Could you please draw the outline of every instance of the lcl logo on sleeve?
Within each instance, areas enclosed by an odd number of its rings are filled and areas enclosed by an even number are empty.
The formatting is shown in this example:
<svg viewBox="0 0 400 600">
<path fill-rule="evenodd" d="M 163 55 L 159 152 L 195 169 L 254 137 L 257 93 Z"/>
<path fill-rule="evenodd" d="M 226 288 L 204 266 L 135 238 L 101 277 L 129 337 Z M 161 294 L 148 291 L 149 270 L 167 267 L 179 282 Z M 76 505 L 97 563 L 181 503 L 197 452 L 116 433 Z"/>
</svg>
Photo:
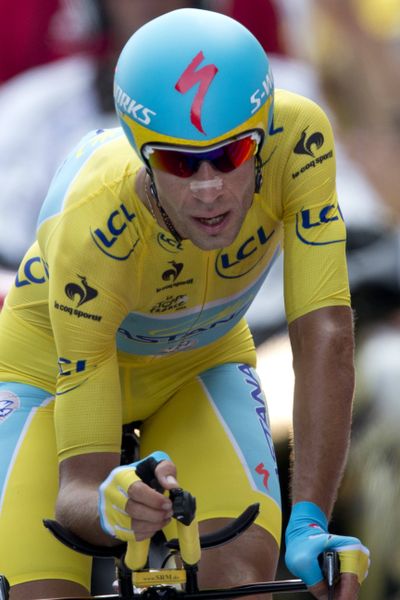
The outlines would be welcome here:
<svg viewBox="0 0 400 600">
<path fill-rule="evenodd" d="M 326 245 L 334 243 L 346 242 L 346 236 L 343 217 L 338 204 L 325 204 L 327 205 L 301 210 L 296 215 L 296 234 L 298 238 L 302 243 L 310 245 Z"/>
</svg>

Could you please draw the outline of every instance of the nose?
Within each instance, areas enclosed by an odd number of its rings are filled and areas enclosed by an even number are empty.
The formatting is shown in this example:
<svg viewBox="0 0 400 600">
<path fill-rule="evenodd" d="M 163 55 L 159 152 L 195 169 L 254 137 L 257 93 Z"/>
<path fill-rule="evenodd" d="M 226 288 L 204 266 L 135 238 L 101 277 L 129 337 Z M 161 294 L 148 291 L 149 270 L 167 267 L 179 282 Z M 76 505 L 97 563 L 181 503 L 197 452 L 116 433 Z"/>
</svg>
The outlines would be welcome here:
<svg viewBox="0 0 400 600">
<path fill-rule="evenodd" d="M 189 186 L 194 197 L 204 202 L 212 202 L 221 194 L 223 187 L 223 180 L 219 172 L 214 168 L 210 162 L 206 161 L 202 161 L 197 172 L 192 178 Z"/>
</svg>

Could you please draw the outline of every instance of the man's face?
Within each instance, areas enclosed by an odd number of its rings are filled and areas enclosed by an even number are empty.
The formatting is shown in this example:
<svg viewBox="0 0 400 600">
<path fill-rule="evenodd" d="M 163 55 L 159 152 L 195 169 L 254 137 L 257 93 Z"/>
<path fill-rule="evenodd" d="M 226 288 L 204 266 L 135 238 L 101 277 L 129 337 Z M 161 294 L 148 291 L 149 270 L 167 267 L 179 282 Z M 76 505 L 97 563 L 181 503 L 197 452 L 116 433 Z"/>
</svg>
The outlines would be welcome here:
<svg viewBox="0 0 400 600">
<path fill-rule="evenodd" d="M 195 245 L 204 250 L 219 249 L 230 245 L 238 234 L 253 200 L 254 188 L 254 158 L 252 157 L 239 167 L 228 173 L 219 172 L 210 162 L 202 161 L 198 170 L 191 177 L 185 178 L 178 177 L 160 170 L 154 169 L 154 178 L 160 202 L 170 218 L 175 228 L 183 239 L 190 239 Z"/>
</svg>

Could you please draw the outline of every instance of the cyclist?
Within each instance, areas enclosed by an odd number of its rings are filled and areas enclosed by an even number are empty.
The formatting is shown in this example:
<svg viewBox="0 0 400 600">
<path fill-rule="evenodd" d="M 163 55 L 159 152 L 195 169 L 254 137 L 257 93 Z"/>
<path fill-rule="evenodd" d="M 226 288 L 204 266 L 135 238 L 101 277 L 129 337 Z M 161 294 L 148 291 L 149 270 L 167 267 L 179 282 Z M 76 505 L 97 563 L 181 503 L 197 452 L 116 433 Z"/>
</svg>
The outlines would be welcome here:
<svg viewBox="0 0 400 600">
<path fill-rule="evenodd" d="M 90 562 L 55 541 L 42 526 L 42 519 L 54 515 L 81 537 L 96 544 L 113 544 L 117 540 L 146 539 L 161 527 L 170 536 L 171 504 L 168 498 L 138 480 L 134 466 L 120 466 L 121 426 L 132 422 L 140 427 L 141 458 L 153 454 L 158 462 L 156 476 L 165 490 L 180 484 L 196 495 L 201 532 L 213 530 L 256 500 L 262 507 L 255 526 L 229 549 L 207 550 L 201 561 L 200 584 L 216 586 L 274 578 L 278 559 L 281 525 L 279 482 L 266 405 L 257 375 L 255 349 L 244 315 L 282 246 L 285 259 L 285 302 L 296 375 L 294 418 L 293 508 L 286 534 L 287 566 L 303 578 L 317 599 L 326 597 L 317 555 L 330 547 L 340 550 L 342 570 L 339 599 L 353 600 L 367 571 L 368 552 L 357 539 L 328 534 L 328 524 L 348 450 L 354 377 L 352 323 L 345 258 L 345 227 L 336 198 L 334 145 L 331 128 L 323 111 L 311 101 L 283 90 L 274 91 L 268 60 L 258 41 L 241 25 L 227 16 L 205 10 L 181 9 L 152 20 L 134 34 L 121 53 L 116 70 L 114 95 L 121 128 L 90 132 L 70 154 L 55 175 L 39 217 L 37 242 L 28 250 L 1 313 L 0 374 L 2 485 L 0 528 L 0 566 L 12 583 L 12 600 L 84 595 L 89 585 Z"/>
</svg>

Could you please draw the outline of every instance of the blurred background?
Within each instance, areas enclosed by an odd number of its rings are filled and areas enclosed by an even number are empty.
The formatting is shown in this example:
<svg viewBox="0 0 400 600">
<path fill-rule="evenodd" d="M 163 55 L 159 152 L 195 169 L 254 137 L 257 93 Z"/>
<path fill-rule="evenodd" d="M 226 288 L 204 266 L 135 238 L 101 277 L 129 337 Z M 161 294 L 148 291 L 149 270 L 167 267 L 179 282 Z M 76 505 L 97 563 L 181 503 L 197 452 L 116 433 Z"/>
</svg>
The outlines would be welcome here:
<svg viewBox="0 0 400 600">
<path fill-rule="evenodd" d="M 346 473 L 331 526 L 338 533 L 358 535 L 372 552 L 372 568 L 360 596 L 362 600 L 400 600 L 400 517 L 397 507 L 400 500 L 400 209 L 399 195 L 400 185 L 400 0 L 215 0 L 13 0 L 0 0 L 0 188 L 0 306 L 23 254 L 34 238 L 36 219 L 51 178 L 67 151 L 90 129 L 117 125 L 112 98 L 113 69 L 120 49 L 132 32 L 145 22 L 169 10 L 189 6 L 219 11 L 230 15 L 252 30 L 270 56 L 276 85 L 307 96 L 317 101 L 327 112 L 333 124 L 337 144 L 339 201 L 348 227 L 349 274 L 356 320 L 357 388 L 354 413 L 353 440 Z M 293 381 L 290 350 L 283 311 L 282 284 L 282 262 L 277 262 L 248 315 L 257 344 L 261 377 L 265 388 L 281 474 L 285 520 L 288 512 L 287 471 L 290 459 L 291 413 Z M 287 576 L 283 564 L 279 575 Z"/>
</svg>

